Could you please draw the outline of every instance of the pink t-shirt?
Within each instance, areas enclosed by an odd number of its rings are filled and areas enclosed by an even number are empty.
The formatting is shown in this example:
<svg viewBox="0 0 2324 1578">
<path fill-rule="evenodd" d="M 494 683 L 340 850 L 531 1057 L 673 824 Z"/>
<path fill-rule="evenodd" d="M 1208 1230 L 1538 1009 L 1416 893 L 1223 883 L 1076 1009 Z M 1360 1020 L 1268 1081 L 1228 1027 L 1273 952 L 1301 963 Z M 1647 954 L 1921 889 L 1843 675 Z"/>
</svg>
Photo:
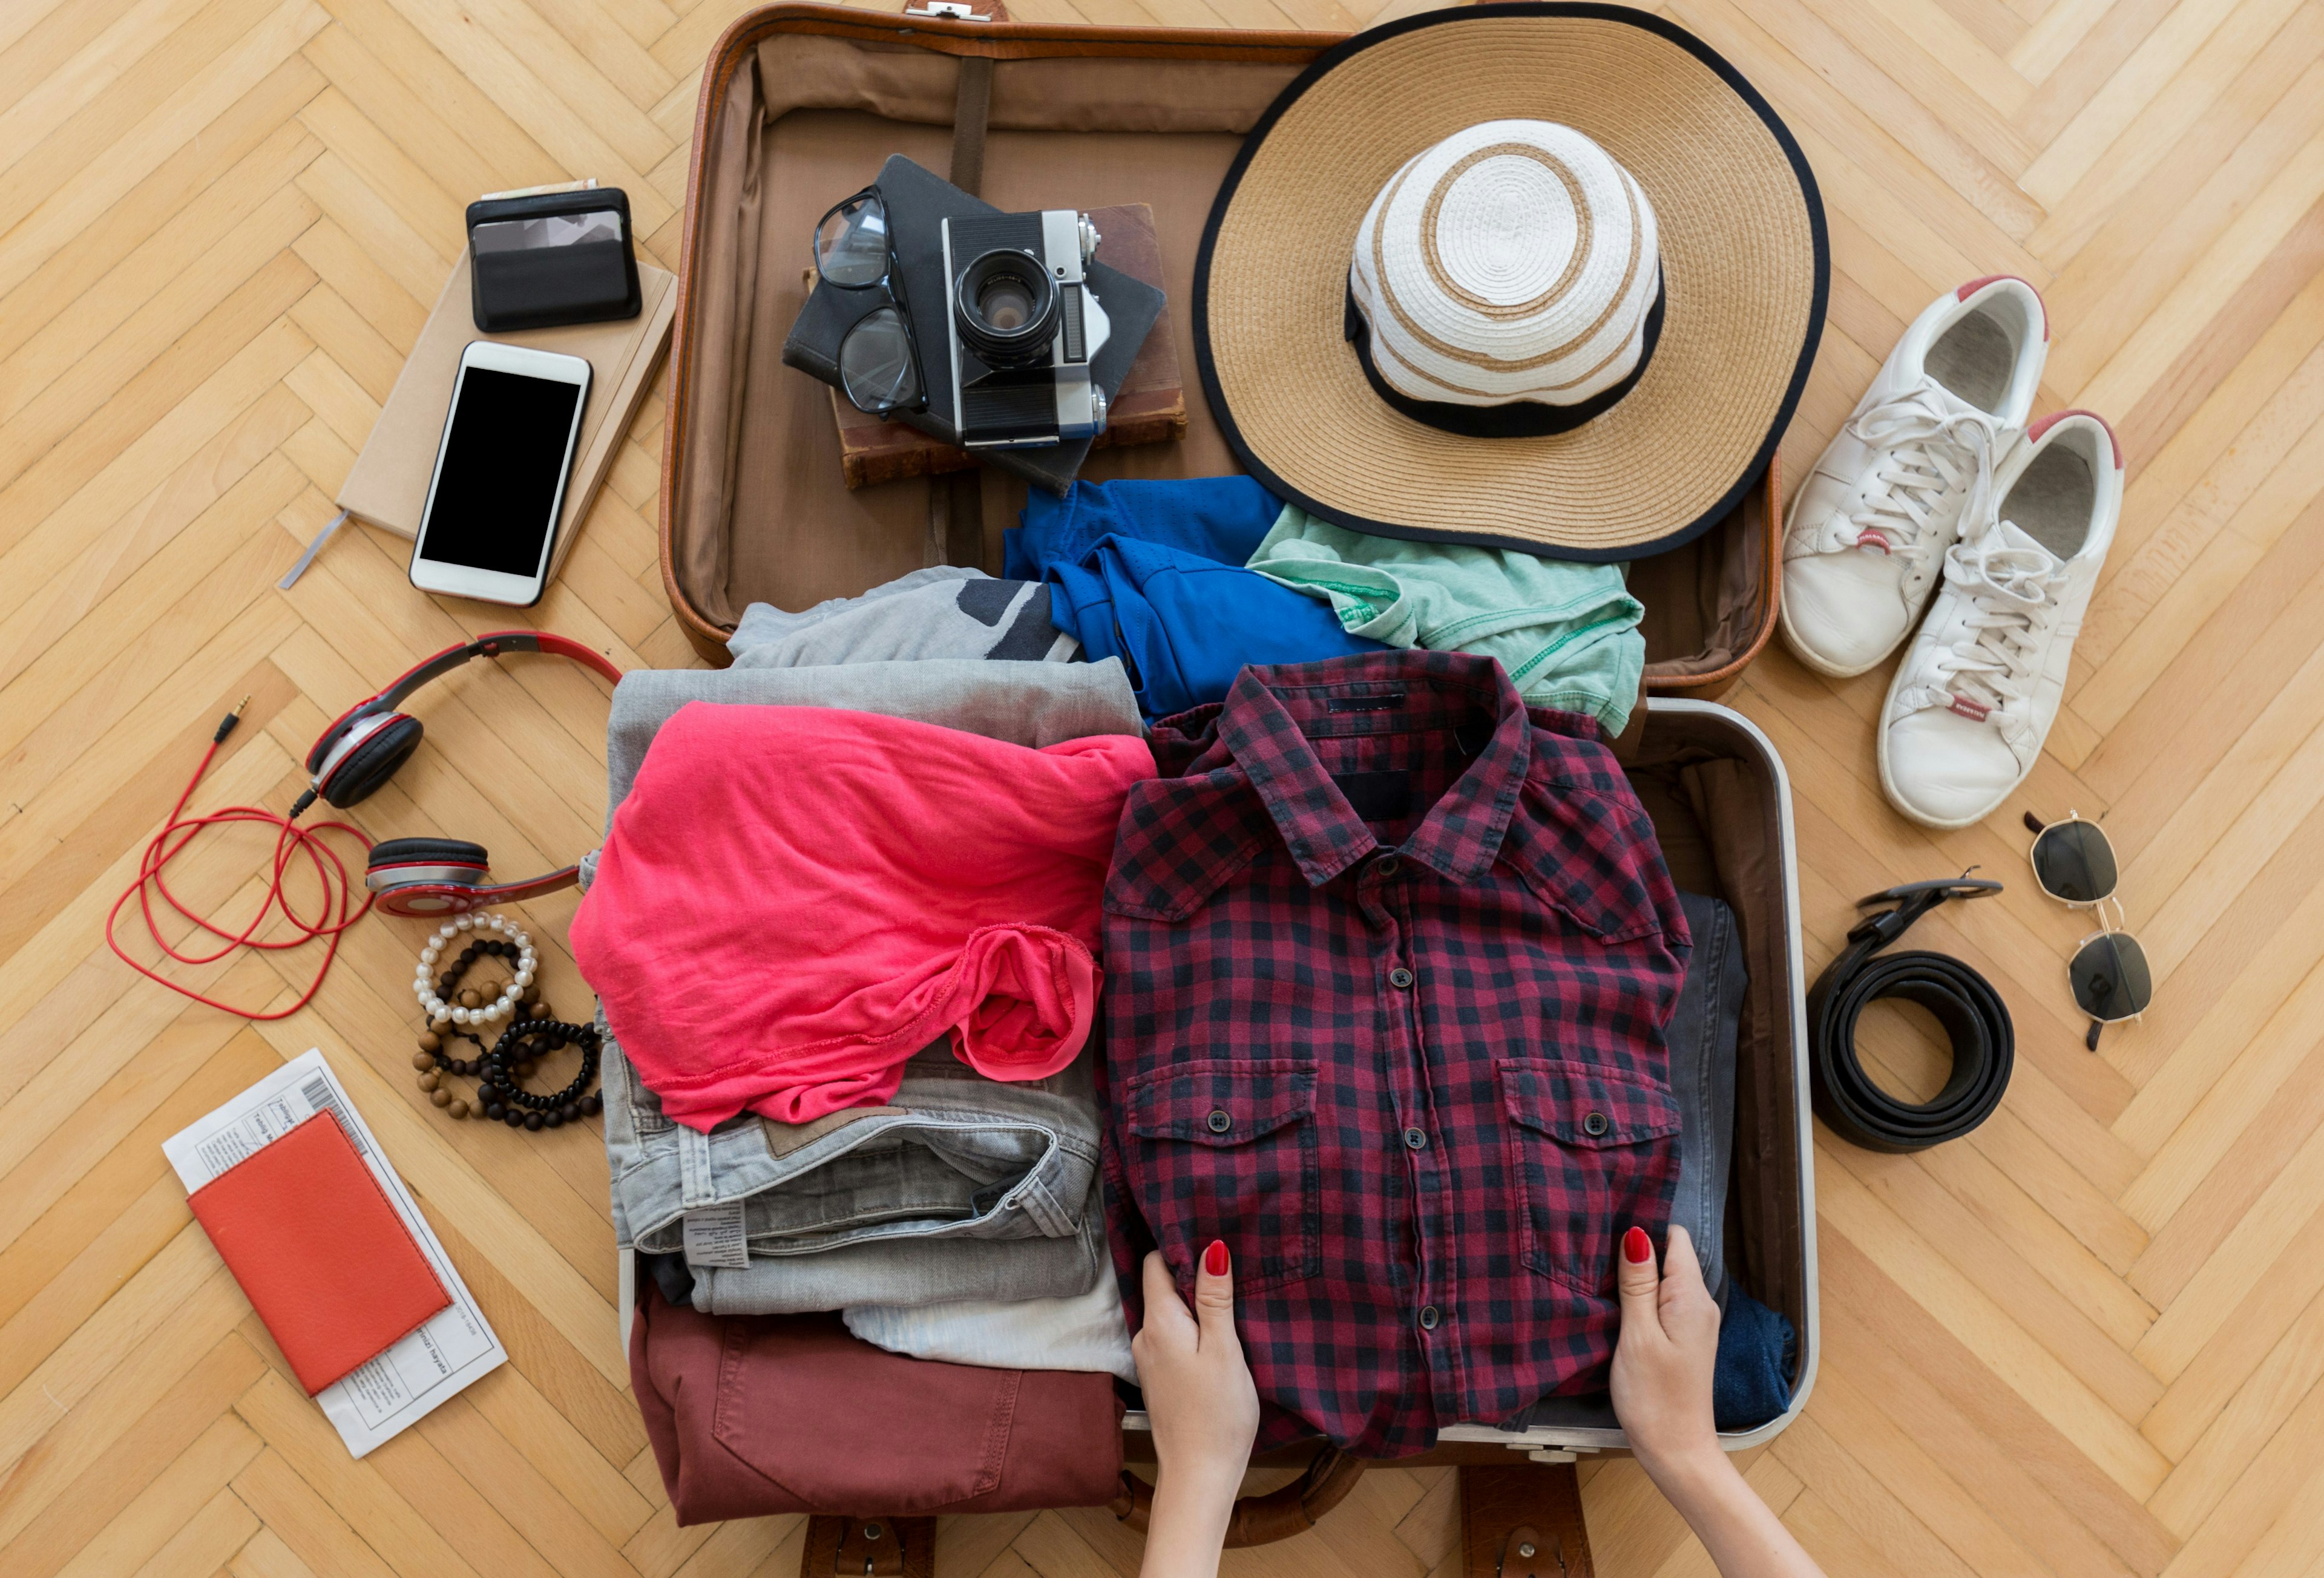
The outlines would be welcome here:
<svg viewBox="0 0 2324 1578">
<path fill-rule="evenodd" d="M 1095 962 L 1100 897 L 1128 787 L 1156 774 L 1149 748 L 1135 735 L 1096 736 L 1035 749 L 934 725 L 852 710 L 690 703 L 660 728 L 607 835 L 595 880 L 570 928 L 574 954 L 623 1050 L 671 1119 L 703 1131 L 744 1109 L 791 1124 L 894 1096 L 906 1058 L 948 1032 L 955 1055 L 991 1078 L 1039 1079 L 1068 1066 L 1088 1039 L 1101 974 Z"/>
</svg>

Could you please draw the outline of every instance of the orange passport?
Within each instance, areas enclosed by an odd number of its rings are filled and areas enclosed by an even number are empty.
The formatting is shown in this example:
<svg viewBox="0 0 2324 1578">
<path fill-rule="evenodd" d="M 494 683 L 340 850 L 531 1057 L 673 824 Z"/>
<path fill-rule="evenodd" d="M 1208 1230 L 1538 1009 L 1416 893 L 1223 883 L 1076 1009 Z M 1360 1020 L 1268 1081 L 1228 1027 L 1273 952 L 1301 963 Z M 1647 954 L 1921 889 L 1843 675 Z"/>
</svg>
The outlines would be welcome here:
<svg viewBox="0 0 2324 1578">
<path fill-rule="evenodd" d="M 189 1204 L 310 1397 L 372 1359 L 450 1304 L 451 1298 L 333 1115 L 318 1113 L 191 1194 Z"/>
</svg>

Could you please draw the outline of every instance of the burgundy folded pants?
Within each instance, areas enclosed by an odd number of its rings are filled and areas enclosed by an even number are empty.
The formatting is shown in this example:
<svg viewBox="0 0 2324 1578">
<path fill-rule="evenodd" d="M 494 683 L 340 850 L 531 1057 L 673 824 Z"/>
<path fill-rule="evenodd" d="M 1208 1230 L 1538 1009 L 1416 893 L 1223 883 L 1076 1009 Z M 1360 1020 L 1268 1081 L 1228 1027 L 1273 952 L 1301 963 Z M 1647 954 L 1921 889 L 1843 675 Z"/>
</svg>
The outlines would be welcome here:
<svg viewBox="0 0 2324 1578">
<path fill-rule="evenodd" d="M 792 1511 L 857 1516 L 1003 1511 L 1105 1504 L 1116 1494 L 1120 1467 L 1120 1408 L 1111 1374 L 987 1369 L 894 1355 L 848 1335 L 836 1315 L 721 1317 L 669 1305 L 650 1282 L 639 1289 L 631 1334 L 632 1381 L 668 1492 L 680 1526 Z"/>
</svg>

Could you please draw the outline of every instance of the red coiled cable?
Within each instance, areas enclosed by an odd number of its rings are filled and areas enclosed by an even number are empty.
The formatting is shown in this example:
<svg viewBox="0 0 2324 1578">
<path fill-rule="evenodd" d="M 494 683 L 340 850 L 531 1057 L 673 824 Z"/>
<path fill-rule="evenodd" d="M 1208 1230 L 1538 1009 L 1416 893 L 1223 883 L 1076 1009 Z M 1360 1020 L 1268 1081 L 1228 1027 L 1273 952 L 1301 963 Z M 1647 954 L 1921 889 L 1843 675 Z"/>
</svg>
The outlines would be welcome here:
<svg viewBox="0 0 2324 1578">
<path fill-rule="evenodd" d="M 189 819 L 184 809 L 250 700 L 247 696 L 224 719 L 165 823 L 145 847 L 137 880 L 117 898 L 106 921 L 106 940 L 115 953 L 138 973 L 198 1002 L 254 1021 L 280 1020 L 297 1013 L 314 997 L 334 960 L 341 934 L 370 911 L 374 896 L 366 892 L 361 905 L 349 909 L 355 885 L 341 860 L 321 835 L 336 831 L 349 835 L 368 850 L 371 842 L 360 830 L 345 822 L 327 821 L 302 828 L 290 816 L 259 806 L 231 806 Z M 199 966 L 216 962 L 240 947 L 287 951 L 322 938 L 326 951 L 312 980 L 296 1002 L 277 1012 L 263 1012 L 220 1002 L 151 969 L 124 951 L 115 935 L 118 913 L 133 897 L 137 899 L 151 937 L 163 954 L 180 963 Z M 236 824 L 272 825 L 279 830 L 270 883 L 263 901 L 247 924 L 233 931 L 191 912 L 169 890 L 162 872 L 205 827 Z M 223 941 L 219 949 L 206 954 L 180 952 L 161 936 L 154 912 L 154 893 L 183 919 Z M 322 916 L 311 922 L 294 911 L 284 889 L 284 875 L 300 855 L 306 857 L 322 889 Z M 263 940 L 254 936 L 278 909 L 298 935 L 279 940 Z"/>
</svg>

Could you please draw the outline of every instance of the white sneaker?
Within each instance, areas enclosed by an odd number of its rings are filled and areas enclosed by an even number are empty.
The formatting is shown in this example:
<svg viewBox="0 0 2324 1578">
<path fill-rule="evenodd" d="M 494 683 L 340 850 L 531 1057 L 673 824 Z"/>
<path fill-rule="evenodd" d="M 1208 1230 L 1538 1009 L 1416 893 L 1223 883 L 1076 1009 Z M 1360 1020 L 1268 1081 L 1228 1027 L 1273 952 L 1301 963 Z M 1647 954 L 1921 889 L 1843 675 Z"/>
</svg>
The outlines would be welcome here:
<svg viewBox="0 0 2324 1578">
<path fill-rule="evenodd" d="M 1943 557 L 1990 491 L 1993 464 L 2026 424 L 2046 356 L 2048 328 L 2041 298 L 2029 283 L 2012 275 L 1973 280 L 1938 299 L 1910 326 L 1795 497 L 1786 529 L 1780 616 L 1786 643 L 1806 665 L 1831 677 L 1852 677 L 1878 665 L 1905 638 L 1936 584 Z"/>
<path fill-rule="evenodd" d="M 1998 465 L 1993 483 L 1999 503 L 1968 525 L 1945 558 L 1941 588 L 1892 681 L 1880 721 L 1878 757 L 1883 788 L 1892 803 L 1915 821 L 1939 829 L 1966 828 L 1990 814 L 2031 772 L 2061 704 L 2073 646 L 2116 530 L 2124 488 L 2120 447 L 2105 421 L 2088 411 L 2067 411 L 2046 417 L 2023 436 Z"/>
</svg>

